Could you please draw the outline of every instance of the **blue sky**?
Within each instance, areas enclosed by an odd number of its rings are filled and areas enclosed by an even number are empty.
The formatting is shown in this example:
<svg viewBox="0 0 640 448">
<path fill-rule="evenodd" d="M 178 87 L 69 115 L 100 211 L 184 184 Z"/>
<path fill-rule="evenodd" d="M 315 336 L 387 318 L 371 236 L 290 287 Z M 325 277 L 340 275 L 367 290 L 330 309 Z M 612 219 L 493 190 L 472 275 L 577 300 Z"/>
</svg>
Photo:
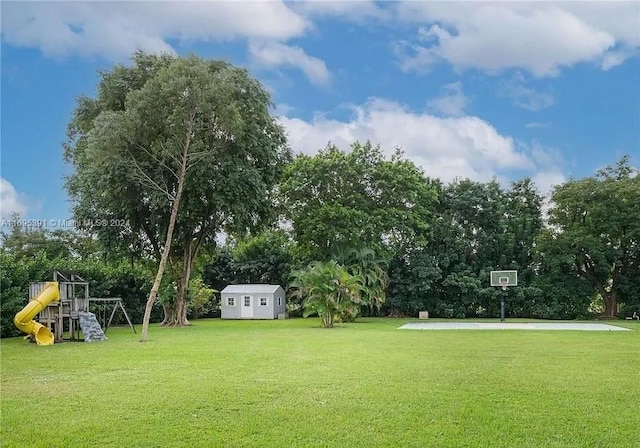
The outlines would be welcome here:
<svg viewBox="0 0 640 448">
<path fill-rule="evenodd" d="M 194 53 L 204 57 L 225 59 L 248 68 L 271 91 L 293 151 L 311 154 L 331 141 L 346 149 L 353 140 L 372 140 L 390 154 L 397 145 L 429 175 L 449 181 L 457 177 L 486 181 L 495 178 L 505 183 L 530 175 L 543 193 L 569 178 L 586 176 L 629 153 L 635 166 L 640 165 L 640 2 L 377 2 L 359 1 L 337 2 L 225 1 L 211 2 L 2 2 L 1 216 L 6 219 L 14 211 L 29 219 L 55 220 L 71 217 L 63 178 L 69 171 L 62 158 L 62 144 L 78 95 L 94 95 L 98 71 L 126 61 L 136 48 L 154 52 Z"/>
</svg>

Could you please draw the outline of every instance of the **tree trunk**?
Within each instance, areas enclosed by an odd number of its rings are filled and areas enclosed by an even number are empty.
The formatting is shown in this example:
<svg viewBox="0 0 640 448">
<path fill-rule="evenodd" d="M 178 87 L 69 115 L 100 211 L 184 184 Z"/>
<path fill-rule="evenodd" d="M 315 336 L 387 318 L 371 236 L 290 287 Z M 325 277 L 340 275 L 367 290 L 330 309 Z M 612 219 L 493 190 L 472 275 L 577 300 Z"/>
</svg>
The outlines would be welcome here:
<svg viewBox="0 0 640 448">
<path fill-rule="evenodd" d="M 160 324 L 160 326 L 171 326 L 174 321 L 175 321 L 176 317 L 176 308 L 175 303 L 170 306 L 168 305 L 163 305 L 163 309 L 164 315 L 163 321 Z"/>
<path fill-rule="evenodd" d="M 165 318 L 162 324 L 164 326 L 186 326 L 191 325 L 187 319 L 188 305 L 188 289 L 192 264 L 190 243 L 187 237 L 182 256 L 182 263 L 181 272 L 176 277 L 178 279 L 178 287 L 175 301 L 172 307 L 167 310 L 171 313 L 165 313 Z"/>
<path fill-rule="evenodd" d="M 188 303 L 186 300 L 182 300 L 177 303 L 176 310 L 176 319 L 175 326 L 187 326 L 191 325 L 187 319 Z"/>
<path fill-rule="evenodd" d="M 186 326 L 191 325 L 187 319 L 188 303 L 188 294 L 191 271 L 193 261 L 192 252 L 192 244 L 191 237 L 185 246 L 183 256 L 184 258 L 182 274 L 181 290 L 178 296 L 179 300 L 177 308 L 177 325 L 182 326 Z"/>
<path fill-rule="evenodd" d="M 177 218 L 182 192 L 186 178 L 188 158 L 191 134 L 191 130 L 189 128 L 183 150 L 181 165 L 178 181 L 177 190 L 174 199 L 164 247 L 157 273 L 153 286 L 151 290 L 146 304 L 140 342 L 146 342 L 151 312 L 157 296 L 170 252 L 174 229 Z"/>
<path fill-rule="evenodd" d="M 185 248 L 183 254 L 183 266 L 178 293 L 175 306 L 175 314 L 171 325 L 180 326 L 187 326 L 191 325 L 187 318 L 188 312 L 188 291 L 190 278 L 193 266 L 196 260 L 198 252 L 202 245 L 206 234 L 200 234 L 194 244 L 189 236 L 185 241 Z"/>
<path fill-rule="evenodd" d="M 617 293 L 615 290 L 606 293 L 603 297 L 605 307 L 604 314 L 605 317 L 617 317 Z"/>
<path fill-rule="evenodd" d="M 179 182 L 178 187 L 178 192 L 174 200 L 164 248 L 156 276 L 154 283 L 149 295 L 146 305 L 143 320 L 143 324 L 140 342 L 146 342 L 151 312 L 154 304 L 156 300 L 164 272 L 171 246 L 171 242 L 179 205 L 180 195 L 182 188 L 182 182 Z"/>
<path fill-rule="evenodd" d="M 176 308 L 175 307 L 175 300 L 171 303 L 162 303 L 163 313 L 163 321 L 158 325 L 162 327 L 167 326 L 171 326 L 175 319 Z M 177 264 L 175 256 L 169 256 L 168 261 L 169 268 L 173 279 L 178 279 L 179 277 L 177 270 Z"/>
<path fill-rule="evenodd" d="M 186 261 L 183 271 L 183 277 L 184 281 L 183 284 L 182 299 L 179 303 L 178 312 L 179 325 L 186 326 L 191 325 L 187 319 L 188 305 L 188 300 L 189 284 L 191 272 L 192 265 L 193 261 L 191 255 L 191 246 L 189 246 L 189 256 L 185 257 Z"/>
<path fill-rule="evenodd" d="M 614 269 L 613 284 L 608 292 L 606 288 L 597 278 L 593 272 L 585 267 L 584 270 L 579 267 L 577 273 L 591 283 L 596 289 L 602 298 L 604 303 L 605 309 L 603 315 L 605 317 L 617 317 L 617 293 L 616 289 L 615 266 Z"/>
<path fill-rule="evenodd" d="M 187 318 L 188 306 L 188 288 L 191 270 L 190 245 L 186 245 L 184 250 L 182 271 L 178 285 L 178 290 L 171 320 L 166 323 L 167 326 L 188 326 L 190 324 Z"/>
</svg>

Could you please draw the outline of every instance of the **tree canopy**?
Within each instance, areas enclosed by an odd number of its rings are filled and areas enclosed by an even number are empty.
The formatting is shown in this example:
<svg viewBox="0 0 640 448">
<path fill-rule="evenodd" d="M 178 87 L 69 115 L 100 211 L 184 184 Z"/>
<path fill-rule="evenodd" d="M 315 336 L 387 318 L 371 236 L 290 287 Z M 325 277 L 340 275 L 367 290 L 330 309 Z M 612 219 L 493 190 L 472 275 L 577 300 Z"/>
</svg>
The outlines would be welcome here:
<svg viewBox="0 0 640 448">
<path fill-rule="evenodd" d="M 186 295 L 191 267 L 203 245 L 212 245 L 218 231 L 244 234 L 273 220 L 275 216 L 271 192 L 290 154 L 282 127 L 270 113 L 271 100 L 267 91 L 245 70 L 221 61 L 213 61 L 195 57 L 155 56 L 136 52 L 132 67 L 116 66 L 112 71 L 103 73 L 96 98 L 81 98 L 69 128 L 69 140 L 66 145 L 65 156 L 75 169 L 66 182 L 73 204 L 74 217 L 107 244 L 118 250 L 131 251 L 162 261 L 162 256 L 166 257 L 180 284 L 177 305 L 165 309 L 170 315 L 169 323 L 184 324 L 186 320 Z M 99 219 L 125 219 L 128 225 L 117 228 L 93 224 Z"/>
<path fill-rule="evenodd" d="M 550 226 L 540 248 L 550 258 L 564 259 L 570 274 L 578 275 L 588 282 L 602 298 L 604 303 L 604 315 L 612 317 L 617 315 L 619 302 L 636 302 L 640 275 L 640 177 L 637 170 L 630 166 L 628 157 L 623 157 L 616 165 L 599 171 L 595 176 L 570 181 L 556 187 L 553 193 L 549 220 Z"/>
<path fill-rule="evenodd" d="M 336 247 L 367 247 L 384 256 L 403 251 L 407 246 L 418 244 L 427 238 L 436 200 L 436 192 L 429 180 L 414 163 L 404 158 L 401 151 L 396 151 L 390 159 L 385 158 L 379 146 L 374 146 L 369 142 L 362 144 L 355 142 L 348 153 L 330 144 L 313 156 L 301 154 L 286 169 L 280 190 L 286 218 L 292 223 L 294 238 L 302 251 L 309 259 L 328 260 Z"/>
</svg>

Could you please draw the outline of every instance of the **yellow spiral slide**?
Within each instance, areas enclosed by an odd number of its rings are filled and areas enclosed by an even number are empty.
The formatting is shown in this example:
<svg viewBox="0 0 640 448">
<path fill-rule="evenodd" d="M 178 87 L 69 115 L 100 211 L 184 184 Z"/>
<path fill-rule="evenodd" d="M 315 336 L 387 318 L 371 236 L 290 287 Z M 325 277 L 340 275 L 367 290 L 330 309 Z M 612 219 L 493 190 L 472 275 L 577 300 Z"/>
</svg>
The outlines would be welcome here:
<svg viewBox="0 0 640 448">
<path fill-rule="evenodd" d="M 59 300 L 59 293 L 58 282 L 46 282 L 45 288 L 36 298 L 31 301 L 19 312 L 14 316 L 14 323 L 17 328 L 24 333 L 31 335 L 35 338 L 37 345 L 52 345 L 54 342 L 54 336 L 48 328 L 34 320 L 35 316 L 38 314 L 52 302 Z"/>
</svg>

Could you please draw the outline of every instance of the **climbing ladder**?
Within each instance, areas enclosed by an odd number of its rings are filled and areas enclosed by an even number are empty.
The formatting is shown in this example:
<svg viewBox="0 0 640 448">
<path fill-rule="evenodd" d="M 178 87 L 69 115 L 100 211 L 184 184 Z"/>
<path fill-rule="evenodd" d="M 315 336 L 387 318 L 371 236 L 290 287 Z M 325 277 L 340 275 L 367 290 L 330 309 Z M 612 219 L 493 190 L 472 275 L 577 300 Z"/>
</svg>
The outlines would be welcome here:
<svg viewBox="0 0 640 448">
<path fill-rule="evenodd" d="M 95 314 L 89 312 L 81 311 L 79 314 L 79 323 L 85 342 L 103 341 L 107 339 L 101 327 L 96 318 Z"/>
</svg>

